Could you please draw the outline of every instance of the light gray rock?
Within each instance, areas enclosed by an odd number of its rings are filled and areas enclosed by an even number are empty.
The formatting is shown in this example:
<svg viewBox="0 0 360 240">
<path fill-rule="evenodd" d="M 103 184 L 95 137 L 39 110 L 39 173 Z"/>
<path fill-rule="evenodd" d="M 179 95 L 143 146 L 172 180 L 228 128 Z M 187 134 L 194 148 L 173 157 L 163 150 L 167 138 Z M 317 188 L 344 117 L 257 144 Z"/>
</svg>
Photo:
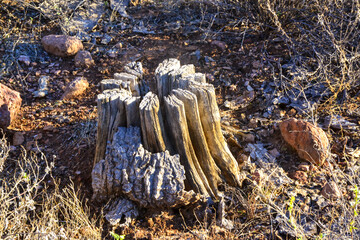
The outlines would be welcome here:
<svg viewBox="0 0 360 240">
<path fill-rule="evenodd" d="M 33 93 L 34 97 L 38 98 L 42 98 L 46 96 L 48 93 L 48 83 L 50 79 L 50 77 L 48 76 L 41 76 L 38 81 L 39 85 L 38 90 Z"/>
</svg>

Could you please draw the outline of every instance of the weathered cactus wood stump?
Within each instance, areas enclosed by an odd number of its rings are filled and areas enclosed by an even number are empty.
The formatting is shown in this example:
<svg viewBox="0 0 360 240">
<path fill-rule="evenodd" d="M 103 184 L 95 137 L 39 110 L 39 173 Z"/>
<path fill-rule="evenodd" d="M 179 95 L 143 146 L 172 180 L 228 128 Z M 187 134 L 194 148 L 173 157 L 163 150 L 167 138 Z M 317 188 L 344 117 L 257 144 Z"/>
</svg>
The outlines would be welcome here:
<svg viewBox="0 0 360 240">
<path fill-rule="evenodd" d="M 142 68 L 140 63 L 130 63 L 124 68 L 126 73 L 115 74 L 114 79 L 108 79 L 101 82 L 102 93 L 98 95 L 98 125 L 96 151 L 92 176 L 92 182 L 95 198 L 105 199 L 122 196 L 134 201 L 139 205 L 145 207 L 171 207 L 183 205 L 196 201 L 202 196 L 209 197 L 215 200 L 219 197 L 218 187 L 220 183 L 225 182 L 233 186 L 241 186 L 239 166 L 229 149 L 222 134 L 220 124 L 220 115 L 216 100 L 214 87 L 206 82 L 205 74 L 195 73 L 195 67 L 191 65 L 181 66 L 179 61 L 175 59 L 168 59 L 161 63 L 155 71 L 157 89 L 147 90 L 142 81 Z"/>
</svg>

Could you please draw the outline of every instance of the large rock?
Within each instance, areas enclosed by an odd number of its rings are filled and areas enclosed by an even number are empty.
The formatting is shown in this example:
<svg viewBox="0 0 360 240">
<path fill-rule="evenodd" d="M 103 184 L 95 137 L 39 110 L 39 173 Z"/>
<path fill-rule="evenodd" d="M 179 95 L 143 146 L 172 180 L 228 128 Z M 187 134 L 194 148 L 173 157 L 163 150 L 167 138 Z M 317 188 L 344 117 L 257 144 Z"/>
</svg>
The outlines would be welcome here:
<svg viewBox="0 0 360 240">
<path fill-rule="evenodd" d="M 15 91 L 0 83 L 0 128 L 6 129 L 17 116 L 20 110 L 22 100 L 20 96 L 20 93 Z"/>
<path fill-rule="evenodd" d="M 73 99 L 83 94 L 85 91 L 89 86 L 89 84 L 86 78 L 81 77 L 77 77 L 69 84 L 65 90 L 64 95 L 63 93 L 62 99 L 66 100 Z"/>
<path fill-rule="evenodd" d="M 305 160 L 318 165 L 322 165 L 325 161 L 328 156 L 329 152 L 329 141 L 325 133 L 321 128 L 317 127 L 310 123 L 300 120 L 293 119 L 289 119 L 280 123 L 280 127 L 281 133 L 286 142 L 296 149 L 299 157 Z"/>
<path fill-rule="evenodd" d="M 46 51 L 54 55 L 62 57 L 67 57 L 75 55 L 78 51 L 83 49 L 83 45 L 81 41 L 77 38 L 65 35 L 49 35 L 44 37 L 43 37 L 41 41 L 43 46 Z"/>
</svg>

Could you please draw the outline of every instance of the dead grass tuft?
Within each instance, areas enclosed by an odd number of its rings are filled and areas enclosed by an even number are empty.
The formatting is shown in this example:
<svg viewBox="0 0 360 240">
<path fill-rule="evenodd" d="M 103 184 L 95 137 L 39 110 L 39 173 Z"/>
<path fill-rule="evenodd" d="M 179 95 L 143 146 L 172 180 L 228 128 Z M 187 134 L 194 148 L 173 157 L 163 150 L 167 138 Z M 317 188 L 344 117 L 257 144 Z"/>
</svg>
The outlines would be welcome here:
<svg viewBox="0 0 360 240">
<path fill-rule="evenodd" d="M 52 188 L 47 187 L 46 180 L 55 181 L 51 176 L 51 172 L 54 166 L 48 162 L 43 154 L 36 154 L 26 155 L 25 150 L 19 159 L 7 159 L 9 151 L 7 149 L 8 145 L 4 137 L 1 142 L 0 149 L 5 149 L 2 153 L 1 160 L 7 160 L 4 166 L 4 170 L 0 174 L 0 236 L 5 239 L 101 239 L 101 223 L 94 218 L 90 218 L 90 210 L 80 198 L 78 193 L 72 184 L 60 190 L 57 184 Z"/>
</svg>

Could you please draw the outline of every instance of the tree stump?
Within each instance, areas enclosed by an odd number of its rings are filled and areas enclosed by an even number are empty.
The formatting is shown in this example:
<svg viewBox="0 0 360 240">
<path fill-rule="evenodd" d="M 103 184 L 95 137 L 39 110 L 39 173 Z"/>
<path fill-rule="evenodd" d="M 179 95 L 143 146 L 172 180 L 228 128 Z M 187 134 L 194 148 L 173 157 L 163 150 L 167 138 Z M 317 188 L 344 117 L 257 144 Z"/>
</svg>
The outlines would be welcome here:
<svg viewBox="0 0 360 240">
<path fill-rule="evenodd" d="M 114 79 L 101 81 L 102 93 L 98 95 L 98 125 L 97 140 L 92 182 L 95 198 L 109 198 L 119 196 L 125 196 L 144 207 L 167 207 L 183 205 L 198 200 L 200 196 L 211 197 L 214 201 L 219 199 L 218 185 L 224 182 L 234 186 L 241 186 L 240 171 L 239 166 L 229 149 L 221 132 L 220 115 L 216 100 L 214 87 L 206 82 L 205 74 L 195 73 L 195 67 L 191 65 L 181 66 L 179 61 L 175 59 L 168 59 L 161 63 L 155 71 L 156 81 L 156 88 L 148 92 L 142 81 L 142 64 L 134 63 L 129 64 L 124 68 L 128 73 L 115 74 Z"/>
</svg>

